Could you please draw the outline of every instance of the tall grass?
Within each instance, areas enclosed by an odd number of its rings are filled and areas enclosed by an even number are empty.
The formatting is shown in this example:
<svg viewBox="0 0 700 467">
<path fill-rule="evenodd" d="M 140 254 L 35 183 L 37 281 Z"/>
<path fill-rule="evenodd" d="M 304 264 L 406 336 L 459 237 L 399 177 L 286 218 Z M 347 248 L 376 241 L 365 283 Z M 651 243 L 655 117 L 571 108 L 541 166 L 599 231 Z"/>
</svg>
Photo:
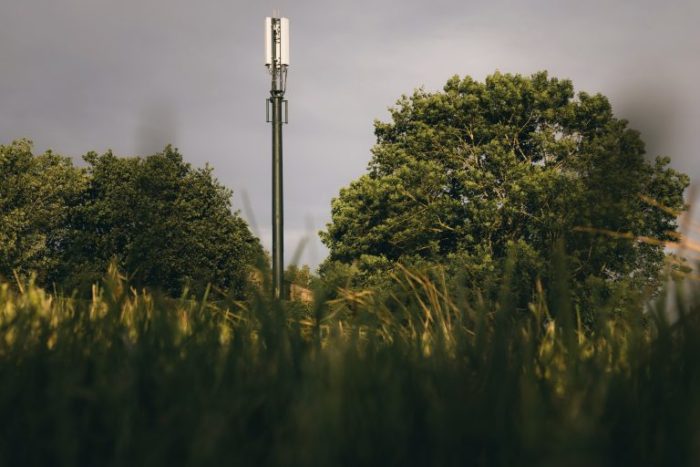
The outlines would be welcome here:
<svg viewBox="0 0 700 467">
<path fill-rule="evenodd" d="M 662 296 L 653 307 L 642 301 L 628 303 L 629 314 L 598 312 L 596 321 L 585 331 L 563 284 L 539 293 L 527 311 L 515 309 L 506 279 L 497 301 L 463 300 L 446 286 L 439 270 L 429 274 L 398 268 L 389 291 L 340 290 L 339 297 L 328 301 L 323 290 L 316 291 L 316 302 L 310 306 L 266 301 L 264 294 L 249 303 L 208 302 L 206 297 L 173 299 L 131 289 L 113 268 L 88 301 L 50 295 L 31 284 L 17 290 L 0 285 L 0 465 L 349 465 L 698 465 L 700 458 L 700 296 L 677 296 L 678 319 L 670 324 Z"/>
</svg>

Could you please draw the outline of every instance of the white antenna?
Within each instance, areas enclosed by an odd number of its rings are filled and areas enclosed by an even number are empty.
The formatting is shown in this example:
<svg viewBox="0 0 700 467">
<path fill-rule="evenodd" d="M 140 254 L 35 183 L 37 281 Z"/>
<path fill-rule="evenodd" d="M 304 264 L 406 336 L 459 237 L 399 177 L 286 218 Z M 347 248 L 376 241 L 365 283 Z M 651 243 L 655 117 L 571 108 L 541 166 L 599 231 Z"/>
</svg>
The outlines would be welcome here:
<svg viewBox="0 0 700 467">
<path fill-rule="evenodd" d="M 272 41 L 272 18 L 268 16 L 265 20 L 265 65 L 269 67 L 272 65 L 272 54 L 273 50 Z"/>
<path fill-rule="evenodd" d="M 280 21 L 280 58 L 282 66 L 289 66 L 289 22 L 288 18 L 281 18 Z"/>
<path fill-rule="evenodd" d="M 267 17 L 265 20 L 265 65 L 269 67 L 277 66 L 275 67 L 284 67 L 289 66 L 289 18 Z M 276 59 L 276 63 L 272 62 Z"/>
</svg>

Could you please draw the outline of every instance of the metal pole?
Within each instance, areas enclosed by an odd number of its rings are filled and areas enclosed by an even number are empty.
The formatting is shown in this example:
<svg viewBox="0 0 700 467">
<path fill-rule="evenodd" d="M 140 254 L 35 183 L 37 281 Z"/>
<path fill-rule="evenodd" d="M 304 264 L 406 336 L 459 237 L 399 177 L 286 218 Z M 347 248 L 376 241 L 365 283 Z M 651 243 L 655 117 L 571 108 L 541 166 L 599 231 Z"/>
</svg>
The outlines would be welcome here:
<svg viewBox="0 0 700 467">
<path fill-rule="evenodd" d="M 273 229 L 272 238 L 272 290 L 274 299 L 280 299 L 284 297 L 284 281 L 283 248 L 284 244 L 283 233 L 283 174 L 282 127 L 283 123 L 282 108 L 284 93 L 283 69 L 280 61 L 281 57 L 277 56 L 278 47 L 273 47 L 272 83 L 270 100 L 272 105 L 272 225 Z M 281 40 L 279 19 L 273 19 L 274 23 L 273 32 L 273 40 L 275 44 Z"/>
<path fill-rule="evenodd" d="M 272 99 L 272 213 L 273 235 L 272 257 L 273 267 L 273 290 L 274 298 L 279 299 L 284 296 L 284 281 L 283 274 L 284 270 L 283 259 L 283 170 L 282 147 L 282 95 L 278 95 L 273 94 Z"/>
</svg>

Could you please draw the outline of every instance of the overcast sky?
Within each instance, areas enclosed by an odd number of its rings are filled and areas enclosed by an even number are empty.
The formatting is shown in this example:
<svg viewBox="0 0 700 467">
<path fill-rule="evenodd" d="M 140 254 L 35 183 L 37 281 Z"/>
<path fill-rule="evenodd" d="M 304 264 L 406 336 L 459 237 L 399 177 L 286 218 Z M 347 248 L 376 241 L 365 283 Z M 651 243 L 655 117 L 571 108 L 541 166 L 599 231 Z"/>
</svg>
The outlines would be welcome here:
<svg viewBox="0 0 700 467">
<path fill-rule="evenodd" d="M 388 119 L 387 107 L 418 86 L 437 91 L 454 73 L 481 79 L 495 70 L 526 74 L 545 69 L 552 75 L 572 80 L 576 89 L 607 94 L 615 112 L 641 131 L 650 153 L 671 155 L 674 166 L 700 180 L 700 91 L 697 83 L 700 72 L 700 1 L 587 1 L 355 0 L 257 0 L 0 0 L 0 145 L 24 136 L 34 141 L 36 151 L 51 150 L 79 159 L 86 151 L 111 149 L 118 155 L 150 154 L 172 142 L 195 167 L 210 162 L 219 180 L 234 191 L 234 208 L 240 209 L 268 249 L 270 245 L 270 127 L 265 122 L 265 102 L 270 82 L 263 64 L 263 21 L 276 7 L 291 20 L 291 62 L 287 90 L 291 123 L 284 128 L 286 256 L 289 261 L 304 236 L 312 236 L 300 262 L 316 265 L 327 253 L 315 234 L 329 219 L 331 200 L 341 188 L 365 171 L 373 141 L 373 119 Z"/>
</svg>

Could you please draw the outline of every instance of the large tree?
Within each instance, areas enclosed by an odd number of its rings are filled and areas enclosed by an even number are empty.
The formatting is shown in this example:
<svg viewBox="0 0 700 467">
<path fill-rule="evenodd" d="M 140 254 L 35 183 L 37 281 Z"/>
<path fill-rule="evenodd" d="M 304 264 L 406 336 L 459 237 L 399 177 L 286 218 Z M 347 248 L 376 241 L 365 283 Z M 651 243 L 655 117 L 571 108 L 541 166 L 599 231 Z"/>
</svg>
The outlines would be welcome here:
<svg viewBox="0 0 700 467">
<path fill-rule="evenodd" d="M 186 287 L 200 295 L 208 284 L 221 293 L 242 296 L 249 282 L 250 267 L 262 258 L 262 248 L 239 215 L 231 210 L 231 191 L 222 186 L 213 176 L 211 168 L 195 169 L 185 162 L 177 151 L 169 147 L 161 153 L 147 157 L 119 158 L 110 153 L 99 155 L 92 152 L 85 156 L 86 167 L 76 168 L 69 159 L 49 152 L 33 155 L 31 141 L 21 140 L 6 146 L 0 145 L 0 278 L 12 279 L 14 274 L 26 277 L 33 273 L 40 285 L 71 290 L 78 288 L 86 290 L 103 276 L 110 261 L 114 260 L 135 286 L 155 288 L 177 295 Z"/>
<path fill-rule="evenodd" d="M 673 210 L 683 210 L 683 193 L 689 178 L 668 167 L 669 158 L 646 159 L 644 145 L 638 132 L 628 128 L 627 122 L 614 116 L 607 98 L 582 92 L 575 95 L 571 81 L 549 78 L 545 71 L 527 77 L 496 72 L 482 83 L 469 78 L 452 77 L 441 92 L 415 91 L 411 97 L 403 96 L 391 110 L 392 122 L 375 122 L 376 143 L 367 173 L 342 190 L 332 204 L 332 221 L 320 236 L 331 252 L 326 269 L 334 263 L 387 264 L 397 261 L 448 262 L 466 271 L 498 270 L 509 251 L 517 251 L 531 269 L 531 276 L 547 276 L 546 266 L 554 244 L 563 244 L 571 273 L 582 282 L 594 277 L 603 281 L 634 280 L 642 284 L 653 284 L 664 255 L 662 247 L 609 235 L 614 232 L 667 240 L 676 228 L 676 216 L 649 203 L 649 198 Z"/>
<path fill-rule="evenodd" d="M 119 158 L 108 152 L 102 155 L 90 153 L 84 157 L 88 165 L 89 184 L 78 207 L 70 215 L 70 233 L 61 268 L 57 272 L 56 280 L 71 289 L 93 282 L 103 274 L 109 262 L 115 259 L 119 267 L 129 275 L 132 284 L 161 289 L 171 294 L 181 294 L 185 287 L 200 295 L 209 283 L 215 291 L 241 296 L 247 284 L 251 266 L 262 258 L 262 248 L 242 218 L 231 210 L 231 191 L 222 186 L 213 176 L 211 168 L 194 169 L 173 148 L 167 147 L 163 152 L 147 157 Z"/>
</svg>

